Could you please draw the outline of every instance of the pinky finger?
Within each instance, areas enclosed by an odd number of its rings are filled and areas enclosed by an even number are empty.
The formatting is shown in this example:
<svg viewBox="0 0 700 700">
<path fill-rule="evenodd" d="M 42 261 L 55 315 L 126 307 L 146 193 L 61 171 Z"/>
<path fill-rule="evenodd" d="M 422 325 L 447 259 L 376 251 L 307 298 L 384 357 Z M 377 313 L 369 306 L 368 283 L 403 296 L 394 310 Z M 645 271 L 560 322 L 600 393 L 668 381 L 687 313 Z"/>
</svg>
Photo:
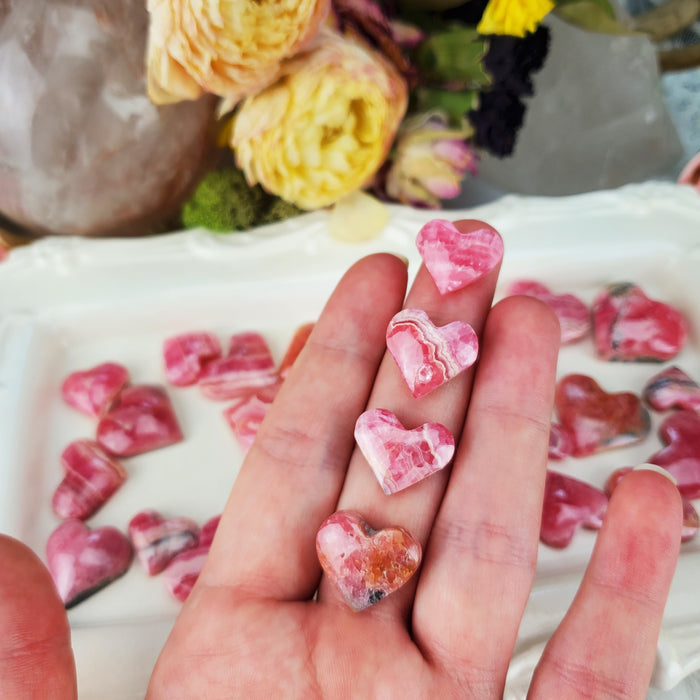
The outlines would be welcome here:
<svg viewBox="0 0 700 700">
<path fill-rule="evenodd" d="M 638 700 L 645 697 L 653 667 L 663 612 L 679 553 L 681 525 L 681 505 L 678 491 L 670 480 L 651 471 L 635 471 L 621 481 L 613 496 L 589 564 L 578 592 L 568 612 L 547 645 L 533 677 L 528 699 L 608 698 Z"/>
</svg>

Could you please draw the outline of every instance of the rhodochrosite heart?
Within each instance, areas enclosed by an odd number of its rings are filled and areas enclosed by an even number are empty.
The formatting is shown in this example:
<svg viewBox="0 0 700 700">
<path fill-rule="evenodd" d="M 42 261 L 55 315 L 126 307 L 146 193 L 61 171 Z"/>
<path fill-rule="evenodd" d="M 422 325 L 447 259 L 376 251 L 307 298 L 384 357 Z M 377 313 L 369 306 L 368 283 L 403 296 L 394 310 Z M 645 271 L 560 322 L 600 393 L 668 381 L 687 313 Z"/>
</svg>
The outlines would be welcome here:
<svg viewBox="0 0 700 700">
<path fill-rule="evenodd" d="M 376 531 L 357 513 L 349 511 L 338 511 L 329 517 L 319 528 L 316 539 L 316 549 L 322 567 L 328 577 L 338 589 L 348 606 L 358 611 L 378 602 L 404 585 L 416 571 L 421 561 L 422 552 L 420 543 L 406 530 L 400 527 L 391 527 Z"/>
<path fill-rule="evenodd" d="M 424 311 L 417 309 L 404 309 L 393 317 L 388 326 L 386 336 L 387 347 L 397 364 L 413 396 L 417 398 L 424 396 L 472 365 L 476 360 L 478 353 L 478 339 L 476 333 L 468 323 L 456 321 L 441 327 L 435 326 Z"/>
<path fill-rule="evenodd" d="M 445 467 L 452 458 L 455 448 L 454 438 L 448 429 L 438 423 L 428 423 L 408 431 L 391 411 L 384 409 L 372 409 L 361 414 L 356 423 L 354 434 L 358 445 L 386 494 L 392 494 L 416 483 Z"/>
<path fill-rule="evenodd" d="M 443 295 L 462 288 L 481 278 L 500 264 L 504 250 L 503 242 L 496 230 L 484 223 L 471 220 L 460 223 L 468 232 L 461 232 L 451 221 L 436 219 L 425 224 L 418 233 L 416 241 L 418 250 L 439 291 Z"/>
<path fill-rule="evenodd" d="M 691 410 L 700 410 L 700 385 L 679 367 L 672 366 L 654 375 L 647 383 L 643 391 L 643 397 L 651 407 L 658 411 L 664 411 L 671 408 L 679 408 Z"/>
<path fill-rule="evenodd" d="M 98 416 L 111 405 L 121 390 L 129 381 L 129 372 L 125 367 L 117 363 L 106 362 L 87 370 L 73 372 L 64 380 L 61 390 L 63 398 L 67 403 L 83 413 L 92 417 Z"/>
<path fill-rule="evenodd" d="M 48 567 L 51 573 L 60 597 L 64 603 L 66 608 L 70 608 L 103 588 L 126 572 L 130 565 L 133 554 L 131 544 L 125 535 L 113 527 L 107 527 L 91 530 L 80 520 L 71 519 L 65 521 L 55 529 L 48 539 L 46 550 Z"/>
<path fill-rule="evenodd" d="M 177 386 L 186 386 L 196 383 L 199 379 L 206 363 L 219 358 L 222 352 L 220 342 L 217 336 L 208 332 L 192 332 L 170 337 L 163 342 L 163 354 L 166 376 L 171 383 Z"/>
</svg>

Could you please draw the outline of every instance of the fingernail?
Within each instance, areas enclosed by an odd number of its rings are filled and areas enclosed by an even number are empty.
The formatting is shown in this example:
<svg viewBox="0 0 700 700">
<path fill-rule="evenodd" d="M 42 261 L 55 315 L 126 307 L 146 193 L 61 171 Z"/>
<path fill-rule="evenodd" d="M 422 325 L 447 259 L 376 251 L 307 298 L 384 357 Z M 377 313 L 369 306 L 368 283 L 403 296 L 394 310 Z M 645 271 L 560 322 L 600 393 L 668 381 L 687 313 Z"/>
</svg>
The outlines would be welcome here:
<svg viewBox="0 0 700 700">
<path fill-rule="evenodd" d="M 662 467 L 657 465 L 648 463 L 644 463 L 634 468 L 633 471 L 652 471 L 662 475 L 667 478 L 675 485 L 677 485 L 677 481 L 673 475 L 669 471 Z"/>
</svg>

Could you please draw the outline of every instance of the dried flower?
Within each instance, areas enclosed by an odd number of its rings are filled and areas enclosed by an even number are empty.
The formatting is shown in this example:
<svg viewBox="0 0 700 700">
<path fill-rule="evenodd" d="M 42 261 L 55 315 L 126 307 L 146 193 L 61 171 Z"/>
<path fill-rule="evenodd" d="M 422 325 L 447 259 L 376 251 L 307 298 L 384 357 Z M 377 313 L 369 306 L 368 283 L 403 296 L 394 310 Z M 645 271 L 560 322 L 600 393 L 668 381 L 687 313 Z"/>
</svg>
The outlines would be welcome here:
<svg viewBox="0 0 700 700">
<path fill-rule="evenodd" d="M 533 32 L 541 21 L 554 7 L 552 0 L 489 0 L 483 15 L 476 29 L 485 36 L 489 34 L 510 35 L 523 38 L 527 32 Z"/>
<path fill-rule="evenodd" d="M 459 195 L 465 172 L 477 173 L 477 157 L 475 151 L 465 141 L 472 131 L 468 128 L 450 129 L 446 115 L 436 111 L 415 116 L 404 121 L 397 138 L 395 153 L 386 173 L 384 186 L 386 194 L 391 199 L 411 205 L 439 209 L 442 199 L 450 199 Z"/>
<path fill-rule="evenodd" d="M 207 92 L 224 97 L 230 107 L 244 96 L 257 92 L 276 79 L 282 61 L 298 52 L 315 36 L 330 7 L 330 0 L 280 0 L 274 3 L 258 2 L 236 2 L 232 0 L 148 0 L 147 6 L 150 14 L 147 60 L 149 95 L 154 102 L 161 104 L 196 98 Z"/>
<path fill-rule="evenodd" d="M 331 204 L 366 183 L 381 165 L 390 147 L 405 111 L 407 102 L 407 86 L 392 64 L 379 54 L 358 42 L 324 28 L 311 49 L 286 63 L 283 78 L 257 95 L 245 99 L 234 116 L 230 140 L 238 165 L 244 172 L 249 184 L 259 183 L 268 191 L 304 209 L 315 209 Z"/>
</svg>

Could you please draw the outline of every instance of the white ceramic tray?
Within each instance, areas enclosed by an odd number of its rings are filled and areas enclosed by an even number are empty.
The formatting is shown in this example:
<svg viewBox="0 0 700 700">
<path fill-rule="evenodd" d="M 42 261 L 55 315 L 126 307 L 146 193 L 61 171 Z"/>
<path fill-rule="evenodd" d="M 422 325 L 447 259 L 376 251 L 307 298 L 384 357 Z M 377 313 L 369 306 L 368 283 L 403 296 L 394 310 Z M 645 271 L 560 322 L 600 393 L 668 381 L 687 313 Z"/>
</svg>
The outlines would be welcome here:
<svg viewBox="0 0 700 700">
<path fill-rule="evenodd" d="M 13 252 L 0 270 L 0 530 L 17 536 L 43 555 L 45 540 L 57 523 L 48 503 L 60 476 L 59 455 L 68 441 L 94 435 L 94 422 L 65 407 L 60 398 L 60 382 L 69 372 L 112 359 L 128 366 L 135 382 L 164 382 L 160 351 L 162 338 L 185 330 L 206 329 L 225 335 L 250 328 L 265 333 L 278 360 L 297 325 L 315 319 L 338 279 L 353 261 L 372 251 L 394 251 L 408 256 L 412 274 L 420 262 L 413 242 L 419 226 L 433 217 L 485 219 L 503 233 L 506 250 L 499 293 L 517 277 L 535 277 L 557 290 L 577 293 L 588 302 L 603 284 L 624 279 L 640 283 L 651 296 L 674 303 L 688 315 L 692 329 L 689 344 L 676 361 L 693 376 L 700 377 L 700 200 L 693 190 L 668 184 L 644 185 L 559 199 L 509 197 L 469 211 L 425 212 L 395 206 L 382 236 L 363 244 L 340 243 L 328 237 L 326 212 L 317 212 L 249 233 L 218 237 L 201 230 L 133 240 L 48 239 Z M 125 529 L 130 517 L 145 506 L 203 521 L 221 511 L 243 456 L 221 414 L 222 405 L 203 400 L 195 389 L 171 389 L 170 394 L 187 438 L 182 444 L 127 460 L 129 480 L 89 524 L 110 524 Z M 157 577 L 149 579 L 136 564 L 124 577 L 70 611 L 81 700 L 142 697 L 154 662 L 178 609 Z M 564 552 L 541 547 L 536 582 L 523 623 L 505 697 L 521 699 L 540 650 L 571 601 L 596 535 L 582 531 Z M 684 546 L 666 611 L 653 684 L 668 688 L 700 666 L 700 538 Z M 561 351 L 559 373 L 582 372 L 593 375 L 607 391 L 640 390 L 659 365 L 603 363 L 594 359 L 590 339 Z M 655 434 L 640 446 L 552 466 L 599 485 L 616 466 L 642 462 L 661 445 Z"/>
</svg>

